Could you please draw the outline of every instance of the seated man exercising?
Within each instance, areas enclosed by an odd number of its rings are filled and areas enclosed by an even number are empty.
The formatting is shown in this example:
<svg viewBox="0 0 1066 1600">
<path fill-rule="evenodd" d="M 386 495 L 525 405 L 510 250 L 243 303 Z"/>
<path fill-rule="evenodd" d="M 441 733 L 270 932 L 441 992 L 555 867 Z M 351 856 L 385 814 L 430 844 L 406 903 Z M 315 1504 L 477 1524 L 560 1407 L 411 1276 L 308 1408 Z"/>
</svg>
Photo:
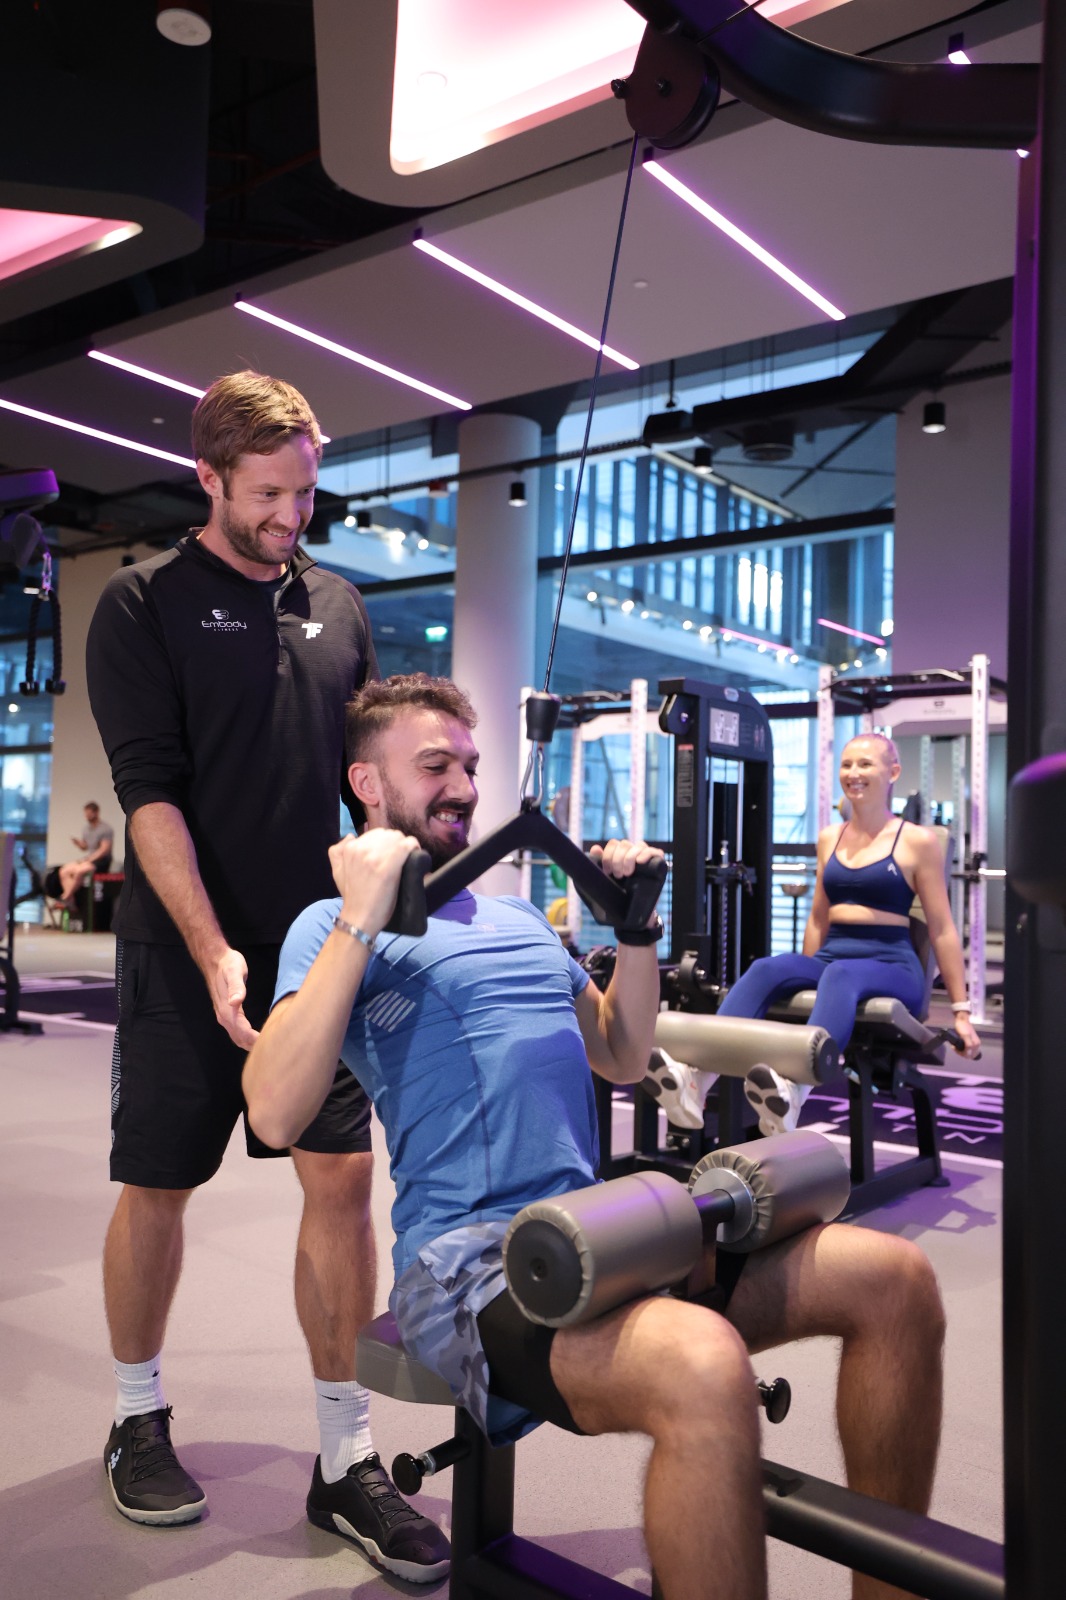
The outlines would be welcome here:
<svg viewBox="0 0 1066 1600">
<path fill-rule="evenodd" d="M 842 1340 L 836 1411 L 850 1487 L 919 1512 L 928 1509 L 939 1434 L 943 1317 L 935 1279 L 925 1256 L 908 1241 L 849 1226 L 825 1225 L 745 1258 L 729 1297 L 720 1284 L 715 1309 L 662 1296 L 635 1301 L 584 1325 L 554 1330 L 526 1322 L 504 1287 L 500 1247 L 509 1219 L 526 1204 L 594 1182 L 596 1134 L 590 1068 L 613 1082 L 637 1082 L 647 1068 L 659 995 L 655 942 L 620 943 L 615 976 L 602 995 L 564 950 L 546 920 L 524 900 L 459 893 L 431 917 L 423 939 L 384 934 L 407 855 L 421 845 L 439 866 L 464 848 L 477 798 L 473 708 L 454 683 L 417 674 L 369 684 L 349 703 L 349 775 L 370 825 L 329 852 L 340 898 L 316 903 L 293 924 L 282 952 L 275 1007 L 246 1063 L 244 1084 L 252 1127 L 269 1145 L 284 1146 L 313 1118 L 343 1058 L 371 1096 L 385 1126 L 396 1185 L 393 1311 L 408 1351 L 437 1372 L 496 1442 L 516 1437 L 538 1417 L 582 1433 L 644 1432 L 653 1442 L 643 1505 L 648 1550 L 666 1600 L 756 1600 L 766 1592 L 756 1393 L 749 1353 L 815 1334 Z M 622 880 L 657 853 L 646 845 L 612 840 L 596 856 L 604 870 Z M 884 1600 L 900 1591 L 856 1574 L 854 1595 Z"/>
</svg>

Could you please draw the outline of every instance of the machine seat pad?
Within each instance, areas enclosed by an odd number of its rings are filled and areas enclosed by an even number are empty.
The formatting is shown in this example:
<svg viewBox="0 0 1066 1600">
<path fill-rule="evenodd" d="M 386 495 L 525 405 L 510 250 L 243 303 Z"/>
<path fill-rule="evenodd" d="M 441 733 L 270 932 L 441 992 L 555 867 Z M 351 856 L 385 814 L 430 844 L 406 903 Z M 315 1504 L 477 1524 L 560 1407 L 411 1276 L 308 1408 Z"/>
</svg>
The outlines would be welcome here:
<svg viewBox="0 0 1066 1600">
<path fill-rule="evenodd" d="M 934 1033 L 897 999 L 892 997 L 875 997 L 861 1003 L 856 1014 L 856 1022 L 851 1043 L 899 1043 L 925 1050 L 929 1048 Z M 816 990 L 810 989 L 797 992 L 790 999 L 773 1005 L 768 1014 L 769 1018 L 782 1023 L 804 1023 L 809 1016 L 816 998 Z"/>
<path fill-rule="evenodd" d="M 358 1336 L 356 1354 L 356 1379 L 367 1388 L 402 1401 L 455 1406 L 455 1398 L 444 1380 L 409 1356 L 402 1344 L 392 1314 L 386 1311 L 367 1325 Z"/>
<path fill-rule="evenodd" d="M 677 1060 L 701 1071 L 713 1071 L 724 1076 L 743 1077 L 756 1065 L 767 1064 L 783 1076 L 797 1083 L 815 1084 L 827 1081 L 837 1075 L 839 1050 L 829 1034 L 822 1028 L 796 1027 L 782 1021 L 663 1010 L 656 1018 L 655 1044 Z"/>
</svg>

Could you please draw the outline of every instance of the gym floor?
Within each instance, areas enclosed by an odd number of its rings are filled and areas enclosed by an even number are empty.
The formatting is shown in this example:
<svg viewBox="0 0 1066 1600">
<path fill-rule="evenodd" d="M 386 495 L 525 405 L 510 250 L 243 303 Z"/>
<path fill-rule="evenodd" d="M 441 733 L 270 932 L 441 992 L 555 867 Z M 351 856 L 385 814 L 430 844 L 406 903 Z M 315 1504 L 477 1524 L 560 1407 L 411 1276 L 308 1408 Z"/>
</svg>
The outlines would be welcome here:
<svg viewBox="0 0 1066 1600">
<path fill-rule="evenodd" d="M 42 1035 L 0 1034 L 0 1158 L 5 1244 L 0 1286 L 5 1446 L 0 1467 L 0 1586 L 9 1600 L 176 1600 L 194 1585 L 199 1600 L 256 1595 L 257 1600 L 359 1600 L 429 1591 L 377 1574 L 355 1550 L 305 1522 L 303 1505 L 317 1448 L 310 1374 L 291 1296 L 292 1259 L 299 1211 L 297 1186 L 289 1162 L 250 1162 L 238 1138 L 217 1176 L 189 1206 L 185 1270 L 167 1339 L 165 1377 L 181 1459 L 208 1491 L 209 1512 L 200 1523 L 174 1529 L 137 1527 L 121 1518 L 106 1493 L 102 1461 L 114 1397 L 100 1289 L 99 1251 L 116 1194 L 106 1177 L 111 1030 L 104 1025 L 49 1018 Z M 1000 1379 L 1000 1170 L 992 1164 L 953 1154 L 945 1159 L 951 1187 L 911 1193 L 859 1222 L 918 1240 L 937 1268 L 948 1309 L 946 1417 L 933 1516 L 991 1538 L 1002 1538 Z M 644 1441 L 580 1440 L 545 1426 L 518 1447 L 516 1528 L 556 1550 L 648 1593 L 651 1579 L 639 1527 Z M 770 1459 L 841 1481 L 831 1413 L 836 1357 L 831 1341 L 815 1340 L 759 1359 L 761 1377 L 787 1376 L 793 1388 L 793 1410 L 783 1426 L 764 1428 L 764 1452 Z M 22 976 L 112 971 L 113 938 L 20 928 L 17 965 Z M 450 1411 L 373 1399 L 374 1444 L 387 1464 L 399 1450 L 425 1449 L 450 1434 Z M 842 1600 L 850 1588 L 845 1571 L 771 1541 L 771 1594 L 775 1600 Z M 382 1309 L 391 1283 L 388 1158 L 378 1129 L 376 1195 Z M 448 1527 L 449 1472 L 419 1497 L 422 1509 Z M 980 1071 L 999 1074 L 1001 1052 L 990 1037 Z"/>
</svg>

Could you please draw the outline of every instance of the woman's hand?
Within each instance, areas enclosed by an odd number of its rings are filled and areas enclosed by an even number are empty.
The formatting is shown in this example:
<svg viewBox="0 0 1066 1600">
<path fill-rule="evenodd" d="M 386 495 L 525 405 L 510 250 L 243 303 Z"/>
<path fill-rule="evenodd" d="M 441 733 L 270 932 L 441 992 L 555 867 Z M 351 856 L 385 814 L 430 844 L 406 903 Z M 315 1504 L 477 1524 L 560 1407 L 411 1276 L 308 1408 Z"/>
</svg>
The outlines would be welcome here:
<svg viewBox="0 0 1066 1600">
<path fill-rule="evenodd" d="M 956 1052 L 968 1059 L 977 1059 L 981 1052 L 981 1040 L 973 1026 L 968 1013 L 955 1013 L 953 1025 L 954 1029 L 963 1039 L 965 1047 L 961 1050 L 955 1045 Z"/>
</svg>

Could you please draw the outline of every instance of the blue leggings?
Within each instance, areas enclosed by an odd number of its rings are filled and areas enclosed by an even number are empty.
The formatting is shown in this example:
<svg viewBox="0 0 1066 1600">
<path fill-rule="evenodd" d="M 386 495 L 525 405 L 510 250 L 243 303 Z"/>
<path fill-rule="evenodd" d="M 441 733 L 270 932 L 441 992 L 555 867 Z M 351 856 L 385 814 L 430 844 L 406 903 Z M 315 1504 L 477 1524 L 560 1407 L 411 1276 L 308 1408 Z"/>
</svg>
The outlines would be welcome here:
<svg viewBox="0 0 1066 1600">
<path fill-rule="evenodd" d="M 722 1015 L 762 1018 L 774 1002 L 815 986 L 818 994 L 808 1024 L 825 1028 L 840 1048 L 845 1049 L 854 1027 L 857 1008 L 862 1001 L 882 995 L 900 999 L 909 1010 L 919 1011 L 925 999 L 925 976 L 906 927 L 850 926 L 845 933 L 839 926 L 832 926 L 826 942 L 814 957 L 790 953 L 756 960 L 728 993 L 719 1010 Z"/>
</svg>

